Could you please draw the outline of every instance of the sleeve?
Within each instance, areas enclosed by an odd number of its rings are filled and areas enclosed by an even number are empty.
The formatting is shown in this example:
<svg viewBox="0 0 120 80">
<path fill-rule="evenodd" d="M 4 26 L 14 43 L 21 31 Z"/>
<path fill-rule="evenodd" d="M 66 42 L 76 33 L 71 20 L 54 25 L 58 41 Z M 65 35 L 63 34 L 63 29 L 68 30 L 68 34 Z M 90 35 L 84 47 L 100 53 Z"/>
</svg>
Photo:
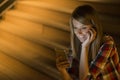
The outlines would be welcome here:
<svg viewBox="0 0 120 80">
<path fill-rule="evenodd" d="M 114 42 L 111 40 L 109 40 L 105 42 L 101 47 L 95 59 L 91 62 L 88 75 L 87 76 L 85 80 L 89 80 L 94 79 L 92 80 L 96 79 L 96 78 L 100 73 L 100 72 L 104 67 L 107 61 L 110 56 L 111 52 L 113 48 Z"/>
<path fill-rule="evenodd" d="M 112 64 L 116 70 L 115 72 L 119 79 L 120 79 L 120 62 L 118 52 L 116 47 L 114 45 L 113 51 L 112 49 L 112 54 L 110 56 L 112 59 Z"/>
</svg>

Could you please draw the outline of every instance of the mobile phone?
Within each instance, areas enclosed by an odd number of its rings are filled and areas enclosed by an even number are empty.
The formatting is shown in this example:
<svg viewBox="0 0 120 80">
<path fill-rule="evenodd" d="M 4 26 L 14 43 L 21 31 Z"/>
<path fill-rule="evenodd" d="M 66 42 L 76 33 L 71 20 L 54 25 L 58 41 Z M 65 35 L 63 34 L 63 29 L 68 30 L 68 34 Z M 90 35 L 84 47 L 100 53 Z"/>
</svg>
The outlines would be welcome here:
<svg viewBox="0 0 120 80">
<path fill-rule="evenodd" d="M 56 57 L 56 58 L 60 59 L 57 61 L 60 63 L 65 62 L 65 64 L 66 62 L 65 67 L 69 68 L 70 67 L 70 63 L 68 59 L 68 55 L 69 51 L 66 49 L 55 49 Z"/>
</svg>

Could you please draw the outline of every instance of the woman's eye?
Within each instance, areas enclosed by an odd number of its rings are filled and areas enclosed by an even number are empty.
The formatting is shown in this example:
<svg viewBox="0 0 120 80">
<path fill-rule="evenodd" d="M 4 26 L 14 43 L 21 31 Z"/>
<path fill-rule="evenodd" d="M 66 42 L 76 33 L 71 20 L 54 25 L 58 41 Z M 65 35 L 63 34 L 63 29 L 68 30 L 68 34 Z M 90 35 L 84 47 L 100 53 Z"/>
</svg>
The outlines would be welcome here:
<svg viewBox="0 0 120 80">
<path fill-rule="evenodd" d="M 88 29 L 85 27 L 81 28 L 84 29 Z"/>
<path fill-rule="evenodd" d="M 74 29 L 77 29 L 75 26 Z"/>
</svg>

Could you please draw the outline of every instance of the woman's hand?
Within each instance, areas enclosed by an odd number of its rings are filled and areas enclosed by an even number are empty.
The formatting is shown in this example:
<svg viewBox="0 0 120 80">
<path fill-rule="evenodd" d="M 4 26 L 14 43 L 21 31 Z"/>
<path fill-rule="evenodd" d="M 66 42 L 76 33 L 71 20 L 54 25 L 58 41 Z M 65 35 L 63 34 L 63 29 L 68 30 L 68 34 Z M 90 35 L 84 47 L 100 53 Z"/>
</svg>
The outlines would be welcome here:
<svg viewBox="0 0 120 80">
<path fill-rule="evenodd" d="M 95 29 L 91 28 L 86 35 L 87 39 L 82 43 L 82 47 L 88 47 L 91 43 L 96 37 L 96 33 Z"/>
<path fill-rule="evenodd" d="M 70 65 L 70 64 L 67 58 L 67 56 L 63 55 L 57 55 L 56 58 L 56 65 L 59 71 L 63 70 L 71 66 Z M 65 54 L 65 53 L 64 52 L 64 54 Z"/>
<path fill-rule="evenodd" d="M 63 77 L 63 80 L 73 80 L 67 71 L 66 68 L 70 67 L 70 62 L 69 64 L 68 60 L 64 59 L 66 57 L 64 56 L 59 55 L 61 56 L 56 56 L 56 65 L 59 71 Z"/>
</svg>

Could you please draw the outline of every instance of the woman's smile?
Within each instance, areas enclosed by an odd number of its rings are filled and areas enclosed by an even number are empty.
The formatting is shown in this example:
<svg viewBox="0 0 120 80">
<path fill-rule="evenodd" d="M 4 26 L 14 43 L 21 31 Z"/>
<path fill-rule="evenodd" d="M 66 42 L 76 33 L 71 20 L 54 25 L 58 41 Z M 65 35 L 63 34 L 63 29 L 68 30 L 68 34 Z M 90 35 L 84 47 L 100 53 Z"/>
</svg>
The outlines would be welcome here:
<svg viewBox="0 0 120 80">
<path fill-rule="evenodd" d="M 78 21 L 74 19 L 73 20 L 74 32 L 76 36 L 77 36 L 80 41 L 80 42 L 84 42 L 87 38 L 88 33 L 91 27 L 91 25 L 84 25 Z"/>
</svg>

